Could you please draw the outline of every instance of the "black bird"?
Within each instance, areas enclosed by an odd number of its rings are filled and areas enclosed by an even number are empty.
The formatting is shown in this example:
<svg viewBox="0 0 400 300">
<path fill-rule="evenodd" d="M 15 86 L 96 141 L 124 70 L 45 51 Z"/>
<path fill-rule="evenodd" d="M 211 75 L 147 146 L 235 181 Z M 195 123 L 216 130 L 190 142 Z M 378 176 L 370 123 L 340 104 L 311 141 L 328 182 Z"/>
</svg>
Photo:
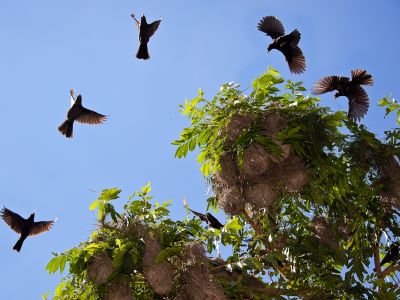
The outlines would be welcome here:
<svg viewBox="0 0 400 300">
<path fill-rule="evenodd" d="M 389 250 L 384 257 L 380 263 L 381 266 L 387 263 L 394 263 L 400 260 L 399 249 L 400 251 L 400 244 L 399 242 L 395 242 L 390 245 Z"/>
<path fill-rule="evenodd" d="M 99 124 L 105 121 L 107 117 L 94 111 L 87 109 L 82 106 L 82 98 L 80 94 L 77 97 L 75 101 L 74 96 L 74 90 L 72 89 L 70 90 L 71 100 L 72 105 L 67 114 L 67 118 L 58 128 L 59 131 L 68 138 L 71 138 L 73 135 L 73 124 L 75 120 L 80 123 L 85 124 Z"/>
<path fill-rule="evenodd" d="M 206 222 L 207 224 L 213 228 L 218 229 L 224 228 L 223 227 L 224 225 L 219 222 L 211 213 L 206 213 L 205 215 L 201 213 L 189 209 L 192 213 L 199 217 L 202 221 Z"/>
<path fill-rule="evenodd" d="M 147 23 L 146 18 L 143 14 L 141 17 L 141 21 L 140 22 L 136 19 L 134 14 L 131 14 L 131 16 L 134 20 L 138 28 L 139 32 L 139 39 L 140 45 L 138 50 L 136 56 L 139 59 L 149 59 L 150 57 L 147 45 L 150 39 L 150 38 L 155 32 L 157 30 L 162 19 L 160 18 L 159 20 L 155 21 L 150 24 Z"/>
<path fill-rule="evenodd" d="M 289 34 L 285 35 L 285 30 L 280 20 L 273 16 L 266 16 L 259 22 L 257 28 L 261 31 L 265 33 L 273 39 L 272 43 L 268 46 L 267 50 L 268 52 L 274 49 L 281 51 L 284 55 L 289 66 L 290 71 L 295 74 L 299 74 L 305 71 L 306 67 L 305 58 L 301 50 L 298 46 L 301 36 L 300 32 L 296 29 Z"/>
<path fill-rule="evenodd" d="M 369 99 L 367 94 L 361 85 L 373 85 L 373 80 L 371 75 L 365 70 L 360 70 L 356 69 L 351 71 L 352 77 L 351 79 L 347 77 L 339 76 L 328 76 L 319 80 L 314 84 L 312 93 L 317 95 L 336 90 L 337 91 L 334 96 L 335 99 L 341 96 L 347 96 L 349 103 L 348 117 L 351 119 L 356 121 L 364 117 L 368 110 L 369 106 Z"/>
<path fill-rule="evenodd" d="M 4 207 L 1 211 L 1 216 L 5 223 L 9 226 L 16 232 L 20 234 L 20 238 L 19 239 L 14 246 L 13 249 L 19 252 L 25 239 L 29 236 L 33 236 L 48 231 L 53 225 L 55 220 L 50 221 L 46 221 L 34 222 L 35 213 L 31 214 L 28 219 L 25 219 L 19 215 Z"/>
</svg>

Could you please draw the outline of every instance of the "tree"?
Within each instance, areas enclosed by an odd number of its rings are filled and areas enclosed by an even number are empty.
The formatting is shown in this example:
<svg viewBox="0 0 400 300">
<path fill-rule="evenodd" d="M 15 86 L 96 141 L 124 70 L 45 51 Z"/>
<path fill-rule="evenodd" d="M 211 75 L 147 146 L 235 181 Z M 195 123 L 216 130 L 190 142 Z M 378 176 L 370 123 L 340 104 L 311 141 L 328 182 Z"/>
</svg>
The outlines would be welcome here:
<svg viewBox="0 0 400 300">
<path fill-rule="evenodd" d="M 252 92 L 246 96 L 236 83 L 224 84 L 212 100 L 205 99 L 203 91 L 198 90 L 198 96 L 182 105 L 182 111 L 192 122 L 174 143 L 177 147 L 176 156 L 181 158 L 197 148 L 201 151 L 198 157 L 202 172 L 213 189 L 215 195 L 207 200 L 210 208 L 220 207 L 230 217 L 222 230 L 202 228 L 200 220 L 186 218 L 182 221 L 174 221 L 168 218 L 167 204 L 152 203 L 149 184 L 130 197 L 122 212 L 117 212 L 110 201 L 118 198 L 119 189 L 104 190 L 90 208 L 98 210 L 99 225 L 88 240 L 77 247 L 55 256 L 46 267 L 49 272 L 63 271 L 68 263 L 69 273 L 56 289 L 54 299 L 262 299 L 313 298 L 334 299 L 397 299 L 400 293 L 396 278 L 399 265 L 380 266 L 380 259 L 386 251 L 384 235 L 394 241 L 399 232 L 400 189 L 397 183 L 400 178 L 399 155 L 399 129 L 385 131 L 385 137 L 381 140 L 363 126 L 348 119 L 344 112 L 331 112 L 329 108 L 320 106 L 318 98 L 302 95 L 306 91 L 301 82 L 284 81 L 276 70 L 270 69 L 252 82 Z M 204 253 L 215 250 L 219 243 L 233 247 L 231 255 L 224 260 L 220 258 L 210 259 Z M 398 103 L 386 96 L 379 103 L 387 108 L 387 113 L 400 110 Z"/>
</svg>

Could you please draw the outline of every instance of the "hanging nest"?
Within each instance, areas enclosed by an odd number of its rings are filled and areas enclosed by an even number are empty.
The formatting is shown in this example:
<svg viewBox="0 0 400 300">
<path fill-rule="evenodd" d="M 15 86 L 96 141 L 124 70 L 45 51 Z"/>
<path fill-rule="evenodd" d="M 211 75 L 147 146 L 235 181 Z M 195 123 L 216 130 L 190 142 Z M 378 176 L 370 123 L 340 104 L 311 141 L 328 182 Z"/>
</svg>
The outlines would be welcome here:
<svg viewBox="0 0 400 300">
<path fill-rule="evenodd" d="M 400 168 L 398 163 L 395 157 L 391 155 L 387 160 L 383 166 L 383 163 L 380 167 L 380 172 L 384 186 L 382 193 L 381 191 L 382 198 L 392 205 L 398 209 L 400 209 L 400 187 L 399 183 L 400 179 Z"/>
<path fill-rule="evenodd" d="M 107 300 L 133 300 L 135 299 L 133 295 L 132 296 L 132 291 L 130 287 L 129 280 L 127 276 L 119 276 L 108 285 L 106 295 L 104 299 Z"/>
<path fill-rule="evenodd" d="M 262 129 L 262 133 L 266 136 L 271 137 L 269 138 L 275 139 L 278 133 L 287 126 L 287 119 L 280 114 L 279 112 L 275 111 L 269 111 L 265 113 L 264 114 L 260 120 L 260 124 Z"/>
<path fill-rule="evenodd" d="M 291 154 L 288 158 L 281 163 L 276 170 L 275 176 L 277 177 L 283 188 L 285 192 L 292 193 L 297 193 L 301 191 L 303 187 L 307 185 L 309 181 L 308 171 L 306 166 L 302 159 L 294 154 Z"/>
<path fill-rule="evenodd" d="M 244 190 L 244 194 L 246 201 L 251 204 L 256 209 L 267 208 L 271 208 L 277 199 L 278 195 L 276 191 L 273 186 L 269 183 L 265 182 L 265 183 L 258 184 L 251 186 L 246 186 Z"/>
<path fill-rule="evenodd" d="M 226 149 L 230 149 L 234 144 L 239 136 L 241 135 L 244 130 L 251 128 L 254 121 L 255 121 L 255 117 L 249 114 L 241 115 L 243 114 L 237 114 L 233 116 L 232 116 L 227 125 L 222 129 L 221 134 L 222 137 L 225 138 L 224 144 L 224 148 Z"/>
<path fill-rule="evenodd" d="M 253 144 L 244 150 L 243 159 L 243 164 L 241 169 L 244 179 L 253 179 L 257 178 L 266 173 L 269 167 L 270 167 L 270 163 L 269 158 L 270 156 L 261 145 L 257 144 Z"/>
<path fill-rule="evenodd" d="M 145 244 L 144 249 L 143 263 L 144 271 L 144 276 L 151 287 L 157 294 L 162 295 L 167 295 L 171 291 L 173 284 L 175 273 L 173 267 L 166 261 L 159 263 L 156 262 L 156 258 L 162 249 L 160 242 L 153 232 L 149 232 L 145 235 L 144 240 Z"/>
<path fill-rule="evenodd" d="M 101 252 L 90 259 L 88 263 L 87 271 L 87 275 L 88 279 L 98 286 L 104 284 L 115 270 L 113 266 L 112 260 L 106 252 Z"/>
<path fill-rule="evenodd" d="M 291 153 L 291 146 L 288 144 L 283 144 L 281 141 L 273 139 L 274 143 L 278 145 L 281 149 L 281 157 L 274 157 L 273 155 L 269 155 L 270 158 L 273 163 L 278 164 L 280 163 L 289 157 Z"/>
<path fill-rule="evenodd" d="M 203 245 L 197 242 L 191 242 L 186 245 L 183 259 L 186 266 L 181 277 L 183 281 L 183 283 L 175 299 L 184 300 L 188 299 L 195 300 L 221 300 L 228 299 L 224 293 L 223 289 L 215 282 L 213 280 L 210 270 L 210 264 L 205 254 L 205 251 Z"/>
<path fill-rule="evenodd" d="M 211 180 L 214 192 L 218 200 L 218 206 L 226 213 L 230 215 L 235 215 L 240 214 L 244 212 L 244 199 L 241 192 L 239 187 L 236 185 L 229 185 L 221 179 L 216 175 Z"/>
<path fill-rule="evenodd" d="M 339 246 L 339 244 L 331 228 L 331 227 L 327 221 L 326 218 L 322 217 L 314 216 L 311 222 L 311 228 L 315 235 L 321 243 L 322 243 L 330 247 L 331 249 L 336 250 Z"/>
<path fill-rule="evenodd" d="M 235 155 L 229 152 L 227 152 L 222 155 L 221 155 L 219 159 L 219 163 L 221 168 L 220 171 L 218 171 L 216 175 L 220 178 L 220 180 L 226 183 L 226 184 L 233 185 L 237 184 L 239 181 L 239 174 L 237 160 Z"/>
</svg>

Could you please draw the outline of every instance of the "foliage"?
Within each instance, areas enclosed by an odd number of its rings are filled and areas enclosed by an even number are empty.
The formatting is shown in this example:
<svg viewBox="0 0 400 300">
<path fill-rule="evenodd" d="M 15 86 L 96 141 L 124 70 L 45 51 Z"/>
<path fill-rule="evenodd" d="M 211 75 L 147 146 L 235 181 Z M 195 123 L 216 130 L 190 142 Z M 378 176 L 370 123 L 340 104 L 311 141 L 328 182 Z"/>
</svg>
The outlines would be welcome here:
<svg viewBox="0 0 400 300">
<path fill-rule="evenodd" d="M 302 95 L 305 90 L 301 82 L 284 81 L 276 70 L 270 69 L 252 82 L 251 91 L 247 96 L 236 83 L 223 84 L 213 100 L 206 99 L 202 90 L 198 90 L 198 96 L 181 106 L 182 113 L 189 118 L 190 124 L 173 143 L 177 146 L 176 157 L 185 157 L 189 152 L 199 149 L 198 160 L 203 174 L 212 186 L 214 175 L 222 170 L 220 159 L 226 152 L 236 153 L 240 169 L 243 164 L 243 154 L 250 145 L 259 144 L 276 160 L 282 157 L 281 143 L 290 145 L 291 151 L 305 162 L 308 172 L 308 184 L 299 191 L 280 194 L 277 198 L 273 210 L 267 207 L 260 209 L 246 206 L 245 212 L 230 216 L 221 230 L 203 227 L 200 220 L 186 216 L 183 221 L 174 221 L 169 217 L 168 202 L 162 204 L 154 201 L 149 184 L 129 197 L 121 212 L 116 211 L 111 201 L 117 199 L 121 191 L 115 188 L 103 191 L 89 208 L 98 210 L 99 225 L 87 241 L 72 249 L 55 255 L 45 268 L 51 273 L 69 271 L 56 290 L 53 299 L 104 299 L 111 283 L 122 275 L 128 276 L 132 294 L 139 299 L 155 299 L 163 297 L 154 291 L 146 275 L 144 263 L 146 234 L 151 231 L 161 246 L 156 259 L 158 264 L 167 263 L 175 269 L 174 284 L 165 297 L 173 300 L 184 286 L 185 275 L 191 267 L 184 259 L 186 246 L 193 242 L 201 242 L 209 253 L 219 252 L 220 243 L 232 250 L 224 261 L 207 260 L 211 274 L 227 296 L 233 299 L 285 299 L 289 297 L 335 299 L 397 299 L 400 295 L 400 290 L 394 279 L 396 268 L 382 270 L 379 265 L 380 257 L 387 250 L 384 237 L 394 240 L 400 232 L 397 207 L 382 196 L 392 192 L 389 182 L 387 165 L 398 158 L 399 133 L 396 129 L 386 132 L 383 140 L 379 139 L 364 126 L 348 120 L 344 112 L 331 112 L 329 108 L 320 106 L 318 98 Z M 98 284 L 90 277 L 90 267 L 97 256 L 105 252 L 112 260 L 112 272 L 105 281 Z M 264 133 L 259 121 L 268 112 L 278 112 L 288 121 L 273 139 Z M 252 120 L 231 140 L 230 123 L 238 116 L 244 116 L 243 121 Z M 209 206 L 215 208 L 220 201 L 216 195 L 208 199 Z M 398 109 L 391 105 L 391 111 Z M 324 230 L 315 231 L 318 226 Z"/>
</svg>

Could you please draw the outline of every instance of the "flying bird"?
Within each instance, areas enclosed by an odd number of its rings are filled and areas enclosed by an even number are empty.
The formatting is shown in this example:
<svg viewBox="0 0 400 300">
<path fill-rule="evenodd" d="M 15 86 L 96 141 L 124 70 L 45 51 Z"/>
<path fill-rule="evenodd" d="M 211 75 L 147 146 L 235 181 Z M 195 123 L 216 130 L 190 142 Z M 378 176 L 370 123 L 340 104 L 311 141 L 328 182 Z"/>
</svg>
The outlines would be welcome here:
<svg viewBox="0 0 400 300">
<path fill-rule="evenodd" d="M 367 94 L 361 85 L 373 85 L 373 80 L 371 75 L 365 70 L 351 70 L 352 78 L 340 76 L 328 76 L 321 79 L 316 82 L 313 87 L 312 94 L 317 95 L 336 90 L 337 91 L 334 96 L 335 99 L 341 96 L 347 96 L 349 104 L 348 117 L 351 119 L 356 121 L 364 117 L 368 110 L 369 106 L 369 99 Z"/>
<path fill-rule="evenodd" d="M 55 220 L 50 221 L 46 221 L 34 222 L 35 213 L 34 212 L 30 215 L 28 219 L 25 219 L 19 215 L 4 207 L 3 208 L 0 213 L 2 218 L 7 225 L 11 227 L 11 229 L 20 234 L 20 238 L 19 239 L 14 246 L 13 249 L 19 252 L 25 239 L 29 236 L 33 236 L 47 231 L 51 228 L 55 221 Z"/>
<path fill-rule="evenodd" d="M 143 14 L 142 14 L 140 23 L 137 19 L 134 14 L 131 14 L 131 16 L 134 20 L 138 28 L 139 32 L 139 40 L 140 44 L 136 56 L 139 59 L 149 59 L 150 57 L 148 50 L 148 46 L 147 45 L 150 39 L 150 38 L 155 32 L 158 28 L 162 19 L 160 17 L 160 19 L 149 24 L 147 23 L 146 18 Z"/>
<path fill-rule="evenodd" d="M 388 251 L 380 263 L 381 266 L 387 263 L 394 263 L 400 260 L 399 250 L 400 244 L 399 242 L 396 242 L 391 244 Z"/>
<path fill-rule="evenodd" d="M 205 215 L 201 213 L 189 209 L 190 211 L 200 219 L 205 222 L 210 226 L 213 228 L 218 229 L 224 228 L 223 227 L 224 225 L 219 222 L 211 213 L 206 213 Z"/>
<path fill-rule="evenodd" d="M 275 49 L 283 53 L 289 66 L 290 71 L 295 74 L 299 74 L 305 71 L 306 67 L 305 58 L 301 50 L 298 46 L 301 36 L 300 32 L 296 29 L 289 34 L 285 35 L 285 30 L 280 20 L 273 16 L 266 16 L 259 22 L 257 28 L 261 31 L 265 33 L 273 39 L 272 43 L 268 46 L 267 50 L 268 52 Z"/>
<path fill-rule="evenodd" d="M 88 109 L 82 106 L 82 96 L 79 94 L 75 100 L 74 97 L 74 90 L 72 89 L 70 90 L 71 100 L 71 107 L 67 114 L 67 118 L 58 128 L 59 131 L 68 138 L 71 138 L 73 135 L 73 125 L 74 121 L 84 124 L 99 124 L 105 121 L 107 117 L 94 111 Z"/>
</svg>

